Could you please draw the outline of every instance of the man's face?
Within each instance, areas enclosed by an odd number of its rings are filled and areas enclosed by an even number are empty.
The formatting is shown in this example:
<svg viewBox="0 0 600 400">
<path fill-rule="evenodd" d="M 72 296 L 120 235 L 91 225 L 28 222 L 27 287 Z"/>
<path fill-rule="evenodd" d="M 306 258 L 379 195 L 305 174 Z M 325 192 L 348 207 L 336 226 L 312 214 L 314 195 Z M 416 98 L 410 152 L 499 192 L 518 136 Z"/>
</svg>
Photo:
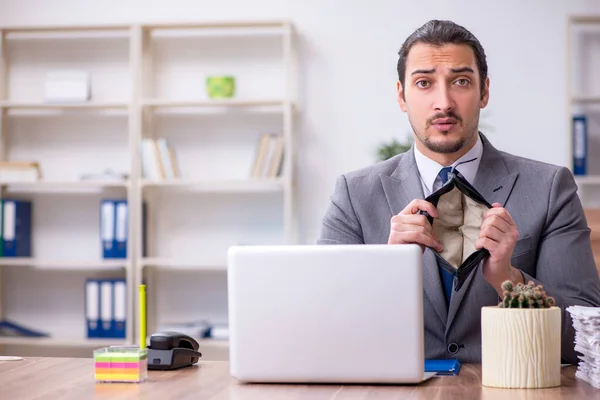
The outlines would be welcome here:
<svg viewBox="0 0 600 400">
<path fill-rule="evenodd" d="M 480 79 L 473 50 L 469 46 L 449 44 L 438 47 L 417 42 L 411 49 L 407 58 L 404 88 L 398 81 L 398 101 L 402 110 L 408 114 L 409 121 L 417 137 L 424 147 L 433 153 L 453 154 L 476 142 L 480 109 L 487 105 L 489 82 L 486 78 L 486 89 L 482 95 L 480 88 Z"/>
</svg>

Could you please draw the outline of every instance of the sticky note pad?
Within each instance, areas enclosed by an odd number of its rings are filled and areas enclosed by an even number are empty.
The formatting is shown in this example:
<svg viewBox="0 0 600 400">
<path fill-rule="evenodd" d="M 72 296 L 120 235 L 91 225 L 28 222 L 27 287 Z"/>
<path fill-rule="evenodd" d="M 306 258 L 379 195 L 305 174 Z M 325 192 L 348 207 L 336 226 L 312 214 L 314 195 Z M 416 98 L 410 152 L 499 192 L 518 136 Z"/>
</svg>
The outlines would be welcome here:
<svg viewBox="0 0 600 400">
<path fill-rule="evenodd" d="M 445 359 L 443 360 L 425 360 L 425 372 L 435 372 L 439 375 L 458 375 L 461 367 L 461 363 L 459 359 Z"/>
<path fill-rule="evenodd" d="M 147 377 L 148 364 L 147 363 L 147 349 L 143 349 L 133 346 L 114 346 L 94 350 L 94 374 L 96 382 L 128 382 L 139 383 L 144 381 Z"/>
</svg>

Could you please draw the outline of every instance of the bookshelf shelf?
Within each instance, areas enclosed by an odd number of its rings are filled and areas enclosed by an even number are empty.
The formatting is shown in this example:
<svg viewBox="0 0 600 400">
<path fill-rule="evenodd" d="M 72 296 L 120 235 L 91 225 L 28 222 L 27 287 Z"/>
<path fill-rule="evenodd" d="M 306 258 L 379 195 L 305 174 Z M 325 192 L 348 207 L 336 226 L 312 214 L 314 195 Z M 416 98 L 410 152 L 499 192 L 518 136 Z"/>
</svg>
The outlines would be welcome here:
<svg viewBox="0 0 600 400">
<path fill-rule="evenodd" d="M 208 30 L 223 29 L 227 32 L 236 32 L 242 29 L 280 29 L 279 33 L 285 33 L 284 29 L 288 27 L 290 23 L 289 21 L 281 20 L 248 20 L 244 21 L 241 20 L 237 21 L 225 21 L 203 22 L 159 23 L 146 24 L 147 29 L 153 31 L 163 30 L 170 31 L 175 30 L 204 29 Z"/>
<path fill-rule="evenodd" d="M 592 105 L 595 104 L 599 104 L 600 106 L 600 96 L 576 96 L 571 99 L 573 104 L 588 104 Z"/>
<path fill-rule="evenodd" d="M 40 181 L 8 182 L 28 175 L 5 175 L 0 183 L 0 198 L 21 197 L 32 201 L 32 257 L 0 258 L 0 318 L 17 316 L 16 322 L 43 331 L 43 320 L 56 312 L 63 322 L 52 333 L 56 338 L 0 338 L 0 354 L 5 346 L 27 345 L 82 348 L 137 341 L 137 315 L 138 285 L 148 282 L 148 333 L 153 332 L 164 318 L 227 320 L 226 275 L 226 249 L 239 243 L 297 243 L 296 203 L 294 194 L 296 142 L 295 132 L 297 59 L 294 28 L 288 20 L 97 25 L 0 27 L 0 162 L 23 162 L 39 164 Z M 127 319 L 125 340 L 88 340 L 77 335 L 86 327 L 84 304 L 86 279 L 126 279 Z M 103 259 L 105 200 L 127 200 L 126 223 L 126 259 Z M 62 88 L 50 76 L 80 82 L 85 76 L 86 94 L 70 94 L 81 101 L 50 103 L 47 88 Z M 208 76 L 234 76 L 236 89 L 230 98 L 211 98 L 206 82 Z M 42 290 L 50 301 L 22 302 L 25 290 Z M 227 350 L 227 341 L 201 340 L 201 345 L 220 350 Z M 198 275 L 197 271 L 214 271 L 218 273 Z M 183 298 L 185 307 L 172 305 Z"/>
<path fill-rule="evenodd" d="M 586 176 L 575 176 L 575 180 L 578 185 L 600 185 L 600 175 L 590 175 Z"/>
<path fill-rule="evenodd" d="M 126 190 L 129 186 L 129 182 L 109 181 L 102 182 L 94 181 L 71 182 L 67 181 L 63 182 L 55 181 L 39 181 L 37 182 L 0 182 L 0 188 L 4 187 L 7 195 L 41 194 L 80 195 L 97 195 L 109 190 Z"/>
<path fill-rule="evenodd" d="M 100 110 L 123 109 L 128 109 L 128 103 L 124 102 L 94 102 L 72 103 L 46 103 L 24 102 L 14 102 L 10 101 L 0 103 L 0 108 L 11 110 Z"/>
<path fill-rule="evenodd" d="M 0 258 L 0 266 L 27 267 L 31 267 L 40 269 L 57 270 L 87 271 L 116 270 L 127 268 L 129 261 L 121 259 L 111 260 L 60 260 L 52 259 L 24 258 L 17 257 L 15 258 Z"/>
<path fill-rule="evenodd" d="M 228 193 L 234 192 L 239 193 L 279 192 L 284 190 L 285 180 L 278 178 L 271 179 L 260 179 L 209 181 L 175 180 L 153 181 L 142 181 L 142 187 L 147 188 L 174 189 L 181 189 L 201 192 Z"/>
<path fill-rule="evenodd" d="M 571 100 L 574 106 L 575 105 L 596 105 L 596 104 L 600 105 L 600 96 L 574 96 Z"/>
<path fill-rule="evenodd" d="M 283 107 L 286 103 L 282 100 L 275 99 L 251 100 L 240 100 L 236 99 L 226 100 L 221 99 L 215 100 L 180 100 L 158 99 L 147 99 L 142 101 L 142 106 L 154 108 L 168 108 L 191 107 L 205 108 L 222 107 L 236 108 L 253 107 Z"/>
<path fill-rule="evenodd" d="M 93 348 L 106 347 L 114 345 L 125 345 L 129 343 L 121 339 L 89 339 L 81 337 L 75 337 L 71 338 L 67 337 L 62 338 L 58 337 L 0 337 L 0 345 L 33 346 L 48 346 L 70 348 Z"/>
<path fill-rule="evenodd" d="M 51 35 L 70 34 L 69 38 L 95 37 L 101 33 L 112 33 L 120 31 L 123 33 L 128 33 L 132 29 L 130 25 L 108 25 L 43 25 L 21 26 L 10 26 L 2 28 L 6 35 L 10 38 L 17 34 L 21 35 L 23 37 L 28 37 L 26 36 L 37 38 L 41 35 L 48 35 L 43 38 L 55 38 Z"/>
<path fill-rule="evenodd" d="M 206 260 L 180 260 L 164 258 L 143 258 L 139 264 L 143 267 L 152 267 L 161 269 L 180 270 L 216 271 L 226 271 L 226 259 L 224 258 L 210 261 Z"/>
<path fill-rule="evenodd" d="M 225 340 L 221 340 L 209 339 L 199 338 L 201 339 L 197 339 L 198 342 L 201 347 L 208 347 L 215 348 L 228 349 L 229 347 L 229 342 Z"/>
</svg>

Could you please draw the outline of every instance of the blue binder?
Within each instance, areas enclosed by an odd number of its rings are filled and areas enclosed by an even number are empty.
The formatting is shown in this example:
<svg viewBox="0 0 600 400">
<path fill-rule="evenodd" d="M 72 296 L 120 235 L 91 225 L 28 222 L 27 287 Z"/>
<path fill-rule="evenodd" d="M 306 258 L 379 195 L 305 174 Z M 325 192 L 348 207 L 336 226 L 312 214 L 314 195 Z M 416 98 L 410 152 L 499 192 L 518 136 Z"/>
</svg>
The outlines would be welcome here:
<svg viewBox="0 0 600 400">
<path fill-rule="evenodd" d="M 30 201 L 5 199 L 3 202 L 3 247 L 2 251 L 3 257 L 31 257 L 31 232 L 32 210 L 32 205 Z"/>
<path fill-rule="evenodd" d="M 115 258 L 127 258 L 128 218 L 128 205 L 126 200 L 118 200 L 114 202 L 115 212 L 115 225 L 114 242 Z"/>
<path fill-rule="evenodd" d="M 99 279 L 100 305 L 100 336 L 104 338 L 108 338 L 112 337 L 112 333 L 114 322 L 114 298 L 113 283 L 111 279 Z"/>
<path fill-rule="evenodd" d="M 587 119 L 585 115 L 577 115 L 573 117 L 573 171 L 574 175 L 586 175 L 587 173 L 588 138 L 587 127 Z"/>
<path fill-rule="evenodd" d="M 113 289 L 112 295 L 113 317 L 109 337 L 116 338 L 120 338 L 124 339 L 126 334 L 127 308 L 126 279 L 115 279 L 112 281 Z"/>
<path fill-rule="evenodd" d="M 103 258 L 116 258 L 115 236 L 116 212 L 115 201 L 106 199 L 102 201 L 100 207 L 100 234 Z"/>
<path fill-rule="evenodd" d="M 0 257 L 2 257 L 3 256 L 4 242 L 3 236 L 4 232 L 3 213 L 4 209 L 3 203 L 4 205 L 4 200 L 0 199 Z"/>
<path fill-rule="evenodd" d="M 101 326 L 100 315 L 100 284 L 99 280 L 93 279 L 88 279 L 85 283 L 85 313 L 87 332 L 87 338 L 101 338 L 102 336 L 100 326 Z"/>
</svg>

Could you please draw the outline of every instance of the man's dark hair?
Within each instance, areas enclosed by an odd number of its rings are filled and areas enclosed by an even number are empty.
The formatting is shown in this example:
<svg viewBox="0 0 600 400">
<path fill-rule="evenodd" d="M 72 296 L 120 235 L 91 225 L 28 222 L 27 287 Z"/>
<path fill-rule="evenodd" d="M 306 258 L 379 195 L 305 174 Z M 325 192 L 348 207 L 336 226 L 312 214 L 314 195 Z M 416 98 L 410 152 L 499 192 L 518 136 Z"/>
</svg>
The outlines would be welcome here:
<svg viewBox="0 0 600 400">
<path fill-rule="evenodd" d="M 397 67 L 398 74 L 403 90 L 405 86 L 406 62 L 411 47 L 419 42 L 436 46 L 441 46 L 447 44 L 465 44 L 469 46 L 473 49 L 475 56 L 480 78 L 480 91 L 483 96 L 488 71 L 485 52 L 477 38 L 469 31 L 465 28 L 451 21 L 431 20 L 416 30 L 407 38 L 398 52 L 399 56 Z"/>
</svg>

